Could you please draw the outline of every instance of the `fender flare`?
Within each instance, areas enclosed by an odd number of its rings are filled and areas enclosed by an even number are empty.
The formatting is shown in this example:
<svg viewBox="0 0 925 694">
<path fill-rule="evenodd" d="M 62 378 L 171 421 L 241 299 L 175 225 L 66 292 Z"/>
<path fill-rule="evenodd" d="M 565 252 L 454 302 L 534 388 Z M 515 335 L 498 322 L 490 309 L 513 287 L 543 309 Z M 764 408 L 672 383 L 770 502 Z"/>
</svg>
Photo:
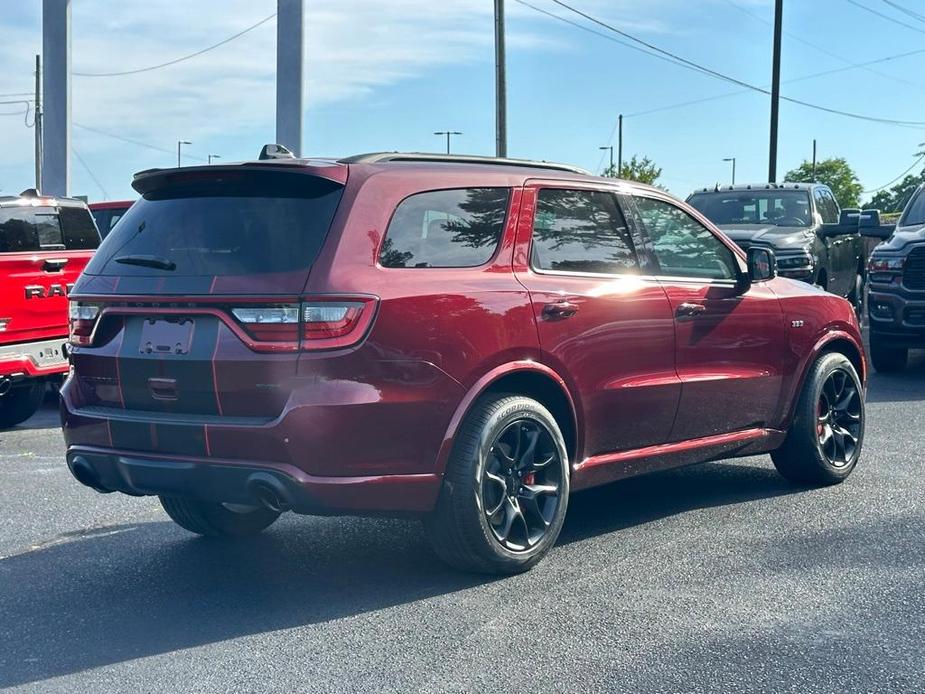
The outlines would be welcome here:
<svg viewBox="0 0 925 694">
<path fill-rule="evenodd" d="M 859 375 L 863 386 L 866 390 L 868 370 L 866 354 L 862 343 L 858 343 L 857 338 L 849 332 L 838 328 L 829 330 L 816 340 L 807 357 L 803 362 L 794 392 L 782 423 L 785 430 L 791 425 L 796 407 L 804 386 L 809 370 L 828 345 L 835 341 L 842 340 L 850 343 L 857 349 L 861 359 L 862 371 Z"/>
<path fill-rule="evenodd" d="M 442 478 L 450 455 L 455 437 L 464 418 L 477 398 L 499 380 L 508 375 L 519 372 L 532 372 L 549 378 L 557 384 L 569 405 L 576 438 L 576 449 L 580 448 L 581 432 L 582 431 L 574 398 L 564 379 L 553 369 L 547 365 L 533 360 L 519 360 L 494 367 L 477 380 L 467 391 L 457 406 L 449 423 L 438 452 L 434 472 Z"/>
</svg>

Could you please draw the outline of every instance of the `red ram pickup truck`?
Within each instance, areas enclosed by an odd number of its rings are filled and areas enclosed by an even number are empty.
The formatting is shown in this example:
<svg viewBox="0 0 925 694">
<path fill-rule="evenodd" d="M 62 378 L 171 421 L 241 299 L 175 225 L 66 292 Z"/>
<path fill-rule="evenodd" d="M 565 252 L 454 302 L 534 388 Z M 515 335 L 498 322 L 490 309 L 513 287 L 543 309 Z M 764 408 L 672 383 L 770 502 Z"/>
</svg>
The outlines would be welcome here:
<svg viewBox="0 0 925 694">
<path fill-rule="evenodd" d="M 79 200 L 42 196 L 30 188 L 18 196 L 0 196 L 0 428 L 10 427 L 28 419 L 40 405 L 48 382 L 59 378 L 69 370 L 65 346 L 68 334 L 68 293 L 100 242 L 100 235 L 86 204 Z"/>
</svg>

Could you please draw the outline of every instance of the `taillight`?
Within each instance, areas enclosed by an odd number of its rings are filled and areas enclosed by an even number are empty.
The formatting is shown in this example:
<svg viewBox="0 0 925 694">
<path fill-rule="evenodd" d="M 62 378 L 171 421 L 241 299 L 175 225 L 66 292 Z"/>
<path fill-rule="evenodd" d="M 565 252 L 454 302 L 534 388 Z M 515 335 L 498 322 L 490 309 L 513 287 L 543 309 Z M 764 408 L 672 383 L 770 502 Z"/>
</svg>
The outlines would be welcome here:
<svg viewBox="0 0 925 694">
<path fill-rule="evenodd" d="M 299 339 L 299 305 L 284 305 L 278 306 L 244 307 L 232 309 L 232 313 L 245 329 L 257 342 L 290 343 L 295 347 Z"/>
<path fill-rule="evenodd" d="M 90 345 L 93 331 L 99 312 L 99 306 L 91 304 L 86 304 L 74 301 L 69 302 L 69 341 L 72 345 L 79 346 L 86 346 Z"/>
<path fill-rule="evenodd" d="M 345 299 L 321 299 L 297 304 L 238 307 L 231 309 L 231 313 L 255 342 L 255 348 L 265 345 L 267 350 L 321 350 L 340 349 L 352 346 L 362 339 L 375 314 L 375 299 L 364 297 Z"/>
</svg>

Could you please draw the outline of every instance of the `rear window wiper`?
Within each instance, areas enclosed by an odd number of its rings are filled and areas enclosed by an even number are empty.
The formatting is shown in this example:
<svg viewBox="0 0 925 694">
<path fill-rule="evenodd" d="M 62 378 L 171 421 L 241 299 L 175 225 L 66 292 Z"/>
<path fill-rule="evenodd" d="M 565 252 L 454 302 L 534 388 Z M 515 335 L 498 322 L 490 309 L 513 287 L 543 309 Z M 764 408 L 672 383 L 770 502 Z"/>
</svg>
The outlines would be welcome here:
<svg viewBox="0 0 925 694">
<path fill-rule="evenodd" d="M 139 266 L 171 271 L 176 269 L 176 263 L 160 256 L 146 255 L 127 255 L 115 258 L 115 262 L 123 264 Z"/>
</svg>

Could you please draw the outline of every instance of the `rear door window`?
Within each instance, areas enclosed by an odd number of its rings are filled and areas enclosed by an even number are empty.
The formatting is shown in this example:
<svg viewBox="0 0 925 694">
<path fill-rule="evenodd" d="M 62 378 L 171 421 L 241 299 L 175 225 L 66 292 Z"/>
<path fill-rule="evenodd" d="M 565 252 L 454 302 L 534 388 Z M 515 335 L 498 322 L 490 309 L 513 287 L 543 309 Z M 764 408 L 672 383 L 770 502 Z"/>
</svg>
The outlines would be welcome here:
<svg viewBox="0 0 925 694">
<path fill-rule="evenodd" d="M 537 210 L 534 218 L 532 252 L 532 266 L 538 270 L 614 274 L 638 272 L 639 266 L 633 241 L 625 220 L 613 193 L 585 190 L 541 189 L 538 194 Z"/>
<path fill-rule="evenodd" d="M 384 268 L 430 268 L 475 267 L 486 263 L 493 257 L 503 230 L 510 198 L 510 188 L 468 188 L 425 192 L 410 196 L 399 204 L 388 227 L 380 253 L 379 262 Z"/>
<path fill-rule="evenodd" d="M 187 178 L 179 176 L 175 182 L 146 193 L 127 211 L 88 266 L 86 273 L 107 275 L 234 276 L 291 272 L 308 268 L 314 263 L 327 235 L 342 194 L 343 186 L 329 180 L 297 173 L 260 172 L 256 173 L 234 172 Z M 154 267 L 144 259 L 157 261 Z"/>
</svg>

